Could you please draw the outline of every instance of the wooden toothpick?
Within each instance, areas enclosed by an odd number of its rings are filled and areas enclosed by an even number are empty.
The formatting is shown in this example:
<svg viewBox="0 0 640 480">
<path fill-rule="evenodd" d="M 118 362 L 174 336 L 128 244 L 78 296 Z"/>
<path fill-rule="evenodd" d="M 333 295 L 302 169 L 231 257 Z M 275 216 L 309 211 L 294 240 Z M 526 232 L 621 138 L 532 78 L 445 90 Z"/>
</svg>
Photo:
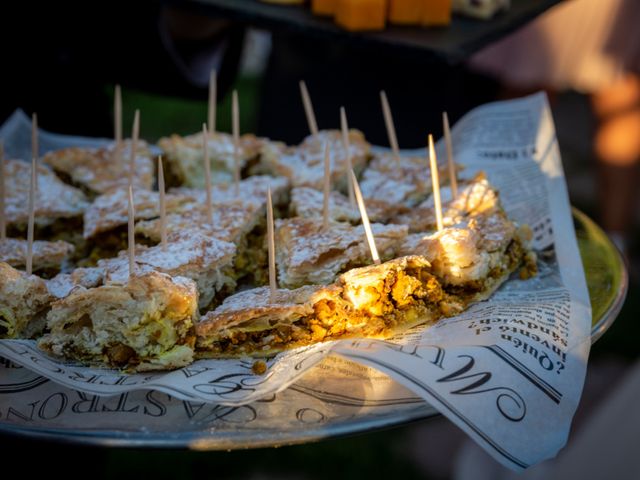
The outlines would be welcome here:
<svg viewBox="0 0 640 480">
<path fill-rule="evenodd" d="M 452 200 L 455 200 L 457 197 L 457 180 L 456 169 L 454 160 L 452 142 L 449 122 L 447 112 L 443 112 L 443 128 L 446 148 L 448 169 L 449 174 L 450 186 L 452 194 Z"/>
<path fill-rule="evenodd" d="M 428 137 L 429 156 L 431 173 L 433 189 L 434 205 L 437 223 L 437 230 L 439 231 L 443 230 L 443 220 L 441 202 L 438 168 L 433 141 L 433 137 L 430 133 Z"/>
<path fill-rule="evenodd" d="M 159 198 L 160 220 L 160 229 L 161 247 L 162 251 L 166 251 L 167 247 L 167 228 L 166 209 L 165 188 L 165 184 L 163 166 L 162 158 L 161 154 L 158 158 L 158 182 Z"/>
<path fill-rule="evenodd" d="M 323 194 L 323 228 L 328 228 L 329 224 L 329 210 L 330 188 L 331 181 L 330 178 L 330 151 L 329 142 L 325 142 L 324 155 L 324 171 Z"/>
<path fill-rule="evenodd" d="M 212 196 L 211 175 L 210 158 L 208 144 L 207 126 L 203 123 L 203 159 L 205 171 L 205 176 L 206 208 L 207 224 L 213 227 L 213 217 Z"/>
<path fill-rule="evenodd" d="M 340 116 L 343 145 L 345 151 L 347 167 L 346 171 L 348 194 L 349 200 L 351 207 L 355 207 L 356 203 L 354 195 L 354 191 L 353 184 L 350 177 L 350 173 L 352 170 L 351 154 L 350 150 L 349 131 L 346 114 L 344 107 L 340 107 Z"/>
<path fill-rule="evenodd" d="M 353 170 L 350 170 L 351 183 L 353 184 L 354 190 L 364 229 L 366 237 L 374 264 L 380 264 L 381 262 L 377 249 L 374 236 L 370 224 L 367 212 L 357 179 Z"/>
<path fill-rule="evenodd" d="M 208 113 L 208 118 L 209 134 L 212 135 L 216 132 L 216 125 L 217 91 L 217 74 L 216 70 L 211 70 L 210 74 L 209 83 Z"/>
<path fill-rule="evenodd" d="M 133 187 L 131 184 L 128 189 L 128 246 L 129 268 L 129 279 L 134 275 L 135 263 L 135 234 L 134 230 L 135 218 L 135 210 L 133 196 Z"/>
<path fill-rule="evenodd" d="M 388 134 L 389 143 L 392 149 L 394 160 L 398 163 L 400 162 L 399 149 L 394 123 L 387 97 L 385 92 L 381 90 L 380 95 L 387 134 Z"/>
<path fill-rule="evenodd" d="M 34 230 L 35 208 L 35 202 L 37 179 L 37 167 L 36 158 L 32 156 L 31 169 L 31 175 L 28 204 L 28 217 L 27 240 L 27 247 L 26 270 L 27 275 L 31 275 L 33 268 L 33 252 Z"/>
<path fill-rule="evenodd" d="M 273 210 L 271 190 L 269 186 L 267 194 L 267 225 L 268 247 L 269 274 L 270 296 L 270 301 L 273 302 L 276 294 L 277 288 L 275 256 L 275 240 Z"/>
<path fill-rule="evenodd" d="M 6 198 L 5 183 L 5 167 L 4 146 L 4 142 L 0 139 L 0 240 L 6 239 L 6 229 L 5 204 Z"/>
<path fill-rule="evenodd" d="M 116 84 L 114 98 L 114 131 L 115 147 L 113 153 L 114 162 L 118 171 L 121 169 L 122 161 L 122 136 L 123 132 L 122 127 L 122 108 L 121 89 L 120 85 Z"/>
<path fill-rule="evenodd" d="M 38 124 L 37 113 L 33 112 L 32 117 L 32 158 L 34 158 L 37 165 L 39 155 L 39 149 L 38 128 Z M 35 191 L 37 193 L 38 185 L 36 181 L 35 187 Z"/>
<path fill-rule="evenodd" d="M 132 132 L 131 147 L 129 167 L 129 186 L 132 187 L 135 171 L 135 161 L 137 153 L 137 149 L 139 136 L 140 114 L 140 111 L 136 108 L 134 116 L 134 120 L 132 128 Z"/>
<path fill-rule="evenodd" d="M 116 84 L 115 88 L 114 101 L 114 136 L 116 144 L 116 148 L 120 149 L 122 145 L 122 107 L 121 88 L 119 84 Z"/>
<path fill-rule="evenodd" d="M 38 159 L 39 157 L 38 131 L 38 126 L 37 113 L 33 113 L 32 116 L 32 158 Z"/>
<path fill-rule="evenodd" d="M 304 109 L 310 132 L 314 136 L 318 134 L 318 129 L 315 115 L 313 107 L 307 87 L 305 82 L 302 79 L 299 83 L 300 90 L 303 102 Z"/>
<path fill-rule="evenodd" d="M 239 195 L 240 169 L 239 164 L 239 147 L 239 114 L 238 95 L 235 89 L 232 94 L 232 130 L 233 136 L 234 158 L 234 176 L 235 192 L 236 196 Z"/>
</svg>

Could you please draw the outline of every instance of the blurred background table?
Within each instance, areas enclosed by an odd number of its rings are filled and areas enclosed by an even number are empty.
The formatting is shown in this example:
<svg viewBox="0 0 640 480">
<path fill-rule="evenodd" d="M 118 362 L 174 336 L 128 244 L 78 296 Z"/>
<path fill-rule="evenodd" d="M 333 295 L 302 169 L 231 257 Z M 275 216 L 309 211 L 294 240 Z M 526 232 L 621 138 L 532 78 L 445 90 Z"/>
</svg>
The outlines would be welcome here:
<svg viewBox="0 0 640 480">
<path fill-rule="evenodd" d="M 533 19 L 562 0 L 512 0 L 509 10 L 498 14 L 490 20 L 479 20 L 458 15 L 454 15 L 450 26 L 441 28 L 423 28 L 388 25 L 384 31 L 359 33 L 348 32 L 336 25 L 330 18 L 312 15 L 309 5 L 276 5 L 253 0 L 185 0 L 168 3 L 195 9 L 200 12 L 248 23 L 255 27 L 281 31 L 285 30 L 332 41 L 348 42 L 374 48 L 393 49 L 418 53 L 423 59 L 427 54 L 434 60 L 456 63 L 465 59 L 493 41 L 504 36 Z"/>
</svg>

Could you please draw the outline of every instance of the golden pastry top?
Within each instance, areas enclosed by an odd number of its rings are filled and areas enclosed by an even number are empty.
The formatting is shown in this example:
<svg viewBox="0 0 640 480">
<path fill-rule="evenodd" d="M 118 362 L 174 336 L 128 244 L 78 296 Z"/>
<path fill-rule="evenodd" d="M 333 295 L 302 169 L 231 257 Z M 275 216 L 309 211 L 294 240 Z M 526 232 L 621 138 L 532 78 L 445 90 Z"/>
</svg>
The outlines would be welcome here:
<svg viewBox="0 0 640 480">
<path fill-rule="evenodd" d="M 458 196 L 453 201 L 450 186 L 441 187 L 442 210 L 444 226 L 453 226 L 463 221 L 468 217 L 497 211 L 502 209 L 498 193 L 487 181 L 482 173 L 470 180 L 458 184 Z M 398 223 L 407 224 L 411 232 L 424 232 L 436 229 L 436 220 L 434 206 L 434 199 L 431 195 L 417 206 L 398 214 L 393 220 Z"/>
</svg>

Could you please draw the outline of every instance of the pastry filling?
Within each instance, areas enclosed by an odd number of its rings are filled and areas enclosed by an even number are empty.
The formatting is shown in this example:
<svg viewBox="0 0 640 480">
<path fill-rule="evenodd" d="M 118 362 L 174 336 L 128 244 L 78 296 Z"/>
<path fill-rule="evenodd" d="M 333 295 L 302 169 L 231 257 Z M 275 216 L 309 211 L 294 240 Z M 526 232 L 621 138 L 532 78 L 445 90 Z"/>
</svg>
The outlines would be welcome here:
<svg viewBox="0 0 640 480">
<path fill-rule="evenodd" d="M 94 200 L 100 193 L 95 191 L 89 187 L 85 183 L 75 181 L 69 173 L 54 167 L 54 171 L 57 176 L 65 183 L 82 191 L 86 196 L 90 200 Z"/>
<path fill-rule="evenodd" d="M 527 250 L 523 245 L 519 238 L 515 237 L 509 244 L 504 252 L 501 256 L 501 261 L 488 272 L 487 276 L 481 279 L 467 281 L 460 285 L 451 285 L 447 284 L 443 285 L 444 290 L 449 294 L 460 298 L 464 304 L 474 301 L 476 296 L 492 290 L 495 285 L 500 282 L 508 275 L 514 271 L 525 261 L 521 275 L 530 275 L 535 274 L 535 259 L 532 263 L 527 260 Z"/>
<path fill-rule="evenodd" d="M 67 358 L 95 364 L 104 363 L 116 368 L 125 368 L 130 369 L 147 362 L 162 363 L 162 357 L 175 353 L 176 349 L 187 347 L 192 349 L 195 342 L 193 327 L 190 321 L 183 320 L 176 323 L 176 317 L 166 310 L 147 315 L 142 320 L 135 328 L 125 329 L 117 335 L 111 335 L 107 338 L 101 339 L 102 335 L 91 330 L 93 321 L 90 315 L 86 314 L 77 321 L 65 325 L 62 330 L 62 335 L 68 336 L 69 341 L 64 344 L 61 350 L 61 355 Z M 89 342 L 75 342 L 72 338 L 78 335 L 84 338 L 89 337 Z"/>
<path fill-rule="evenodd" d="M 220 277 L 224 283 L 222 285 L 214 294 L 209 303 L 204 306 L 199 308 L 200 313 L 203 314 L 216 308 L 223 303 L 224 299 L 231 295 L 235 292 L 237 284 L 233 279 L 233 272 L 231 268 L 223 270 L 221 277 Z"/>
<path fill-rule="evenodd" d="M 92 267 L 97 266 L 98 260 L 117 257 L 119 252 L 128 249 L 128 229 L 127 225 L 121 225 L 115 228 L 97 235 L 87 242 L 87 252 L 83 259 L 76 264 L 80 267 Z M 152 241 L 148 238 L 138 234 L 135 241 L 136 245 L 155 246 L 157 243 Z"/>
<path fill-rule="evenodd" d="M 78 290 L 54 304 L 47 317 L 50 331 L 39 340 L 38 346 L 51 354 L 91 364 L 100 364 L 122 369 L 149 369 L 150 364 L 154 368 L 175 368 L 192 362 L 195 337 L 193 320 L 195 316 L 197 296 L 194 282 L 183 278 L 176 282 L 166 275 L 154 272 L 144 275 L 131 277 L 126 285 L 110 284 L 87 290 Z"/>
<path fill-rule="evenodd" d="M 0 306 L 0 338 L 33 338 L 41 335 L 45 326 L 46 313 L 48 309 L 46 306 L 42 307 L 37 311 L 23 312 L 23 316 L 19 314 L 19 311 L 13 310 L 7 306 Z"/>
<path fill-rule="evenodd" d="M 5 307 L 0 306 L 0 338 L 12 338 L 16 335 L 15 328 L 15 321 L 14 317 L 9 309 Z"/>
<path fill-rule="evenodd" d="M 422 323 L 433 321 L 443 315 L 440 304 L 448 300 L 436 279 L 422 267 L 390 272 L 384 277 L 362 289 L 350 289 L 335 298 L 323 299 L 314 304 L 312 313 L 283 321 L 272 317 L 259 317 L 221 331 L 218 335 L 197 339 L 196 353 L 202 357 L 247 355 L 263 356 L 272 354 L 279 350 L 298 347 L 318 342 L 355 337 L 387 338 L 400 330 Z"/>
<path fill-rule="evenodd" d="M 83 226 L 83 221 L 82 216 L 74 216 L 66 218 L 57 218 L 46 224 L 38 224 L 37 219 L 36 220 L 34 235 L 34 239 L 46 239 L 52 242 L 60 240 L 70 243 L 76 247 L 76 254 L 79 255 L 84 251 L 85 241 L 81 234 Z M 8 225 L 7 232 L 7 237 L 20 238 L 26 238 L 27 234 L 27 223 L 17 223 Z"/>
</svg>

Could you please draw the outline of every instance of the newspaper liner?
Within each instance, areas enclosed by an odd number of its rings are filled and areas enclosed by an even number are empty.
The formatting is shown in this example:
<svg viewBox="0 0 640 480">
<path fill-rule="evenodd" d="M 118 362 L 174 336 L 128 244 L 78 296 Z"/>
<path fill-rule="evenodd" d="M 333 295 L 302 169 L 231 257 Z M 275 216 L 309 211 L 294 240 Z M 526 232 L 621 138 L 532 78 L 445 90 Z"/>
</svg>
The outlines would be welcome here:
<svg viewBox="0 0 640 480">
<path fill-rule="evenodd" d="M 534 248 L 541 252 L 540 275 L 528 281 L 510 280 L 487 301 L 475 305 L 459 316 L 443 320 L 429 328 L 417 328 L 389 341 L 363 339 L 329 342 L 284 353 L 269 361 L 266 375 L 253 375 L 249 360 L 200 360 L 188 367 L 172 372 L 133 375 L 83 367 L 47 357 L 30 341 L 0 340 L 0 356 L 70 389 L 86 401 L 86 395 L 127 397 L 128 392 L 147 390 L 147 401 L 157 390 L 185 403 L 204 402 L 236 409 L 266 397 L 282 399 L 298 387 L 283 391 L 297 381 L 304 383 L 304 374 L 321 363 L 326 373 L 336 373 L 336 360 L 328 361 L 325 357 L 331 353 L 389 375 L 367 375 L 368 389 L 364 390 L 362 401 L 384 397 L 384 390 L 398 392 L 405 388 L 425 400 L 471 436 L 496 459 L 512 469 L 521 470 L 557 454 L 567 441 L 570 423 L 581 395 L 590 345 L 591 310 L 586 283 L 572 223 L 570 207 L 551 113 L 544 93 L 521 99 L 484 105 L 468 113 L 452 130 L 456 160 L 466 166 L 462 176 L 469 177 L 482 168 L 500 192 L 506 211 L 516 221 L 529 224 L 534 232 Z M 28 154 L 29 122 L 22 112 L 16 112 L 0 130 L 9 157 Z M 11 379 L 24 377 L 27 372 L 8 363 L 0 364 L 0 411 L 11 404 Z M 41 144 L 44 151 L 74 144 L 90 145 L 91 141 L 41 132 Z M 26 383 L 39 386 L 46 381 L 50 398 L 55 385 L 35 376 Z M 76 407 L 68 412 L 64 408 L 53 418 L 72 420 Z M 439 158 L 445 158 L 443 144 L 438 142 Z M 21 415 L 9 420 L 18 424 L 28 417 Z M 354 374 L 354 384 L 364 378 Z M 349 361 L 347 371 L 357 368 Z M 325 394 L 330 395 L 331 381 Z M 296 411 L 318 411 L 303 408 Z"/>
</svg>

